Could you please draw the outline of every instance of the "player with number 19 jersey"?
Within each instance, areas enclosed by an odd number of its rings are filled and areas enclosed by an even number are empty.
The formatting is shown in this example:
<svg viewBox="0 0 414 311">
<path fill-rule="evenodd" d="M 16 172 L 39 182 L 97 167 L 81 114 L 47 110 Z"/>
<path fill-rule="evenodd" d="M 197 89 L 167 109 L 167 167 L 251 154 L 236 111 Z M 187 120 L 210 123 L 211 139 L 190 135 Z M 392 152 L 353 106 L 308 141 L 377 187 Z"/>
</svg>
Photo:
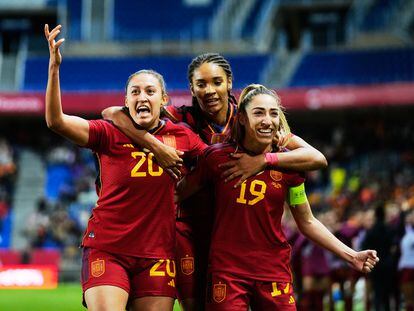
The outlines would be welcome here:
<svg viewBox="0 0 414 311">
<path fill-rule="evenodd" d="M 175 206 L 173 200 L 175 181 L 156 164 L 152 154 L 133 144 L 130 139 L 111 123 L 104 120 L 89 121 L 89 141 L 86 147 L 92 149 L 95 153 L 99 168 L 99 174 L 97 180 L 97 189 L 99 198 L 93 210 L 81 245 L 116 254 L 145 258 L 174 258 L 175 238 Z M 159 126 L 150 132 L 158 139 L 168 145 L 185 152 L 184 157 L 194 158 L 199 155 L 206 146 L 198 136 L 185 126 L 166 121 L 161 121 Z"/>
<path fill-rule="evenodd" d="M 284 204 L 289 187 L 294 187 L 304 183 L 304 178 L 298 173 L 294 172 L 273 170 L 269 168 L 258 174 L 247 179 L 240 187 L 234 188 L 235 181 L 225 182 L 220 176 L 220 170 L 217 165 L 228 161 L 230 153 L 245 152 L 242 148 L 231 144 L 221 144 L 208 147 L 199 163 L 197 175 L 201 176 L 203 183 L 213 182 L 215 190 L 215 220 L 213 230 L 209 260 L 209 271 L 230 273 L 255 280 L 266 281 L 293 282 L 289 263 L 290 259 L 291 249 L 281 227 L 281 220 L 284 210 Z"/>
</svg>

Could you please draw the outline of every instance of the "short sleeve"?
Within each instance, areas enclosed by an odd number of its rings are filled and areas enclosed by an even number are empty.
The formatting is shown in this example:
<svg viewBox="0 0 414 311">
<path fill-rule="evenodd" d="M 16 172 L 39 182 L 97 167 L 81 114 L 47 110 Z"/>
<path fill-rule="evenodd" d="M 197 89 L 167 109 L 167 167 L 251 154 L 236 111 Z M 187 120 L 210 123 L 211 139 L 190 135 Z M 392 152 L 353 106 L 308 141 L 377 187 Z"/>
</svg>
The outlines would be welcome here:
<svg viewBox="0 0 414 311">
<path fill-rule="evenodd" d="M 287 185 L 289 187 L 295 187 L 305 182 L 305 177 L 303 173 L 292 172 L 288 172 L 283 174 Z"/>
<path fill-rule="evenodd" d="M 181 112 L 176 106 L 172 105 L 169 105 L 164 108 L 165 110 L 165 117 L 166 117 L 172 121 L 174 123 L 182 122 L 183 121 L 183 117 Z"/>
<path fill-rule="evenodd" d="M 90 149 L 95 152 L 107 150 L 110 143 L 109 127 L 110 125 L 109 121 L 103 120 L 89 120 L 89 138 L 88 142 L 85 147 Z"/>
</svg>

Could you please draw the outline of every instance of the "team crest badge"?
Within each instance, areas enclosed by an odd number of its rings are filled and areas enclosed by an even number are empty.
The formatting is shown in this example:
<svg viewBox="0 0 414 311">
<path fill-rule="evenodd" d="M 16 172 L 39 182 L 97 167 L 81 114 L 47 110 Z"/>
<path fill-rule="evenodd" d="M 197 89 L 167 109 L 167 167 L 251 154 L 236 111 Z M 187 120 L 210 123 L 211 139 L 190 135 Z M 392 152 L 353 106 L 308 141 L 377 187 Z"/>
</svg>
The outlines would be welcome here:
<svg viewBox="0 0 414 311">
<path fill-rule="evenodd" d="M 181 269 L 183 274 L 187 275 L 191 275 L 194 271 L 194 258 L 192 257 L 184 257 L 186 258 L 181 258 Z"/>
<path fill-rule="evenodd" d="M 177 147 L 176 143 L 176 139 L 175 136 L 169 135 L 163 135 L 162 137 L 164 144 L 165 144 L 176 149 Z"/>
<path fill-rule="evenodd" d="M 282 179 L 283 174 L 281 172 L 273 170 L 271 170 L 270 173 L 270 177 L 276 182 L 281 181 Z"/>
<path fill-rule="evenodd" d="M 92 262 L 91 265 L 91 273 L 93 277 L 99 277 L 103 275 L 105 271 L 105 261 L 101 259 L 99 259 L 97 260 Z"/>
<path fill-rule="evenodd" d="M 224 142 L 226 137 L 226 135 L 218 133 L 213 133 L 211 139 L 211 144 L 215 144 Z"/>
<path fill-rule="evenodd" d="M 218 303 L 223 302 L 226 297 L 226 284 L 222 284 L 220 281 L 219 284 L 214 284 L 213 287 L 213 300 Z"/>
</svg>

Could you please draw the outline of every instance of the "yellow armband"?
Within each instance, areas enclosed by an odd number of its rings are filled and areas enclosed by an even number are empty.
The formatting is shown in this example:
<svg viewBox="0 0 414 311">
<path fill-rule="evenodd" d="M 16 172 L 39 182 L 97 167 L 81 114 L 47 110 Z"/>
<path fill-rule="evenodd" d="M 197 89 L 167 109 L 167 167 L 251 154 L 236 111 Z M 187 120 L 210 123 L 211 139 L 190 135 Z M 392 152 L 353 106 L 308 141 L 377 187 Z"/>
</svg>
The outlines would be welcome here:
<svg viewBox="0 0 414 311">
<path fill-rule="evenodd" d="M 307 202 L 307 198 L 305 190 L 304 183 L 303 183 L 298 186 L 289 188 L 289 202 L 290 206 L 293 206 L 305 203 Z"/>
</svg>

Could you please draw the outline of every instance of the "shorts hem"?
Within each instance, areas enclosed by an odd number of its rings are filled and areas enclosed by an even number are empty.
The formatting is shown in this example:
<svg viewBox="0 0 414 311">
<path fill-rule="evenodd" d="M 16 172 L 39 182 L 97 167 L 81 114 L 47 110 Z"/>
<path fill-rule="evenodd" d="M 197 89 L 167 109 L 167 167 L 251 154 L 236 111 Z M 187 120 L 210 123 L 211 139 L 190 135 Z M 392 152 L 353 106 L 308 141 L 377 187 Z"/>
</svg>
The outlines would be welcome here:
<svg viewBox="0 0 414 311">
<path fill-rule="evenodd" d="M 173 299 L 177 299 L 177 295 L 174 294 L 170 295 L 167 294 L 163 292 L 156 292 L 153 291 L 149 292 L 144 292 L 137 295 L 132 296 L 130 295 L 129 299 L 132 300 L 145 297 L 157 296 L 173 298 Z"/>
<path fill-rule="evenodd" d="M 120 288 L 124 290 L 128 293 L 129 296 L 130 292 L 130 289 L 126 288 L 126 287 L 119 284 L 109 283 L 102 283 L 98 284 L 94 284 L 89 286 L 82 286 L 83 295 L 89 289 L 95 287 L 108 285 L 106 286 L 112 286 Z"/>
</svg>

